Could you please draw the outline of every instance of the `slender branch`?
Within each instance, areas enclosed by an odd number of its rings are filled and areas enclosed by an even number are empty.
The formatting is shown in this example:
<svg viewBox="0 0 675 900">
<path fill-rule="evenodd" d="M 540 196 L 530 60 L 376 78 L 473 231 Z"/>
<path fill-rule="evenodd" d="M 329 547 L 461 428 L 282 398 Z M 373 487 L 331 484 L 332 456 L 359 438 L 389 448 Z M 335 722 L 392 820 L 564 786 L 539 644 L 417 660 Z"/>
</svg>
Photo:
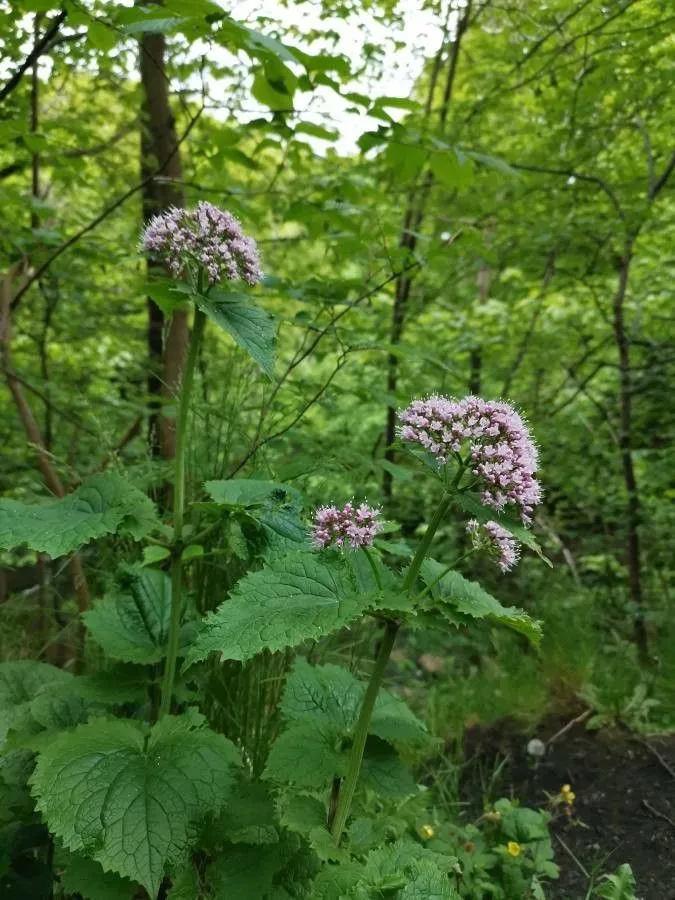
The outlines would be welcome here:
<svg viewBox="0 0 675 900">
<path fill-rule="evenodd" d="M 660 192 L 666 185 L 675 168 L 675 150 L 672 155 L 663 172 L 659 178 L 653 183 L 649 192 L 648 199 L 650 203 L 654 201 Z"/>
<path fill-rule="evenodd" d="M 568 178 L 573 178 L 577 180 L 597 185 L 609 198 L 619 218 L 624 222 L 626 221 L 625 214 L 614 191 L 603 179 L 598 176 L 581 173 L 573 169 L 559 169 L 515 163 L 509 163 L 514 169 L 536 173 L 553 175 Z"/>
<path fill-rule="evenodd" d="M 127 200 L 140 191 L 160 173 L 164 170 L 169 161 L 178 151 L 182 143 L 186 140 L 202 113 L 204 108 L 200 108 L 188 124 L 169 157 L 154 171 L 119 197 L 90 222 L 58 247 L 41 265 L 37 267 L 32 275 L 15 295 L 12 304 L 14 310 L 22 297 L 27 291 L 49 268 L 54 261 L 123 205 Z"/>
<path fill-rule="evenodd" d="M 62 9 L 39 40 L 35 43 L 34 47 L 7 82 L 0 90 L 0 103 L 17 87 L 26 71 L 33 66 L 48 47 L 50 43 L 57 33 L 62 24 L 65 20 L 67 15 L 67 11 Z"/>
</svg>

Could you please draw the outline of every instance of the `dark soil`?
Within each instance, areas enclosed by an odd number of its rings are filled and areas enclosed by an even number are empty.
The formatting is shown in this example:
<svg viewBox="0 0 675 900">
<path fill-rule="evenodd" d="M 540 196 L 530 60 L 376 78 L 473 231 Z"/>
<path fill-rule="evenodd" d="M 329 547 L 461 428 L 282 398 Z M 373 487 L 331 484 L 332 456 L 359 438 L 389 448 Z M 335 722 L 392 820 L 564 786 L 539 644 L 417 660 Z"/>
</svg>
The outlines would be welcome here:
<svg viewBox="0 0 675 900">
<path fill-rule="evenodd" d="M 576 795 L 572 816 L 557 814 L 552 826 L 554 850 L 561 872 L 559 881 L 547 884 L 547 896 L 554 900 L 584 900 L 590 880 L 581 867 L 589 874 L 614 871 L 622 862 L 630 863 L 637 882 L 637 896 L 643 900 L 675 900 L 675 735 L 640 738 L 619 730 L 585 731 L 583 724 L 576 725 L 548 747 L 545 755 L 535 766 L 526 751 L 527 740 L 506 722 L 502 727 L 470 733 L 467 750 L 471 762 L 467 767 L 463 788 L 467 798 L 481 796 L 487 772 L 493 771 L 497 762 L 507 759 L 491 796 L 514 796 L 524 805 L 547 808 L 547 793 L 557 795 L 563 784 L 570 784 Z M 539 729 L 538 736 L 545 741 L 559 730 L 561 723 L 555 722 Z"/>
</svg>

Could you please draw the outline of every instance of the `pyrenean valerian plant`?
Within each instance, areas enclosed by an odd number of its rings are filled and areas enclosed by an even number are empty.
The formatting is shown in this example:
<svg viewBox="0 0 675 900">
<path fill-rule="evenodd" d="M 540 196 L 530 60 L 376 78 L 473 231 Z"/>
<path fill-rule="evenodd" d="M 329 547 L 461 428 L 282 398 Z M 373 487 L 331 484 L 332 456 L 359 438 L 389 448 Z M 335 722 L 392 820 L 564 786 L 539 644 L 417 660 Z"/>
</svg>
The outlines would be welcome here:
<svg viewBox="0 0 675 900">
<path fill-rule="evenodd" d="M 25 546 L 58 558 L 97 538 L 120 533 L 145 544 L 141 558 L 122 563 L 113 588 L 83 616 L 87 631 L 111 662 L 100 671 L 77 676 L 38 662 L 11 662 L 0 665 L 0 789 L 3 799 L 4 888 L 16 888 L 27 828 L 40 832 L 45 853 L 30 851 L 46 895 L 106 898 L 276 898 L 479 897 L 488 883 L 493 897 L 542 896 L 541 879 L 556 876 L 544 816 L 503 802 L 466 834 L 435 819 L 427 794 L 419 789 L 406 765 L 437 745 L 423 724 L 397 696 L 380 689 L 390 654 L 402 626 L 457 627 L 481 618 L 513 628 L 538 644 L 540 627 L 522 611 L 507 607 L 431 553 L 436 532 L 452 506 L 466 514 L 474 548 L 493 552 L 503 571 L 516 564 L 519 543 L 538 549 L 527 528 L 539 496 L 536 451 L 523 420 L 506 404 L 469 397 L 460 401 L 439 397 L 416 401 L 401 414 L 400 442 L 438 487 L 437 507 L 412 559 L 403 572 L 386 565 L 375 540 L 381 526 L 379 509 L 354 503 L 317 509 L 312 532 L 303 521 L 301 494 L 285 485 L 248 478 L 206 482 L 195 503 L 186 504 L 185 454 L 195 368 L 208 319 L 224 328 L 272 376 L 274 328 L 271 318 L 231 284 L 237 280 L 253 285 L 261 278 L 256 246 L 231 215 L 203 202 L 193 211 L 173 210 L 151 221 L 144 235 L 144 249 L 164 261 L 176 281 L 170 291 L 195 314 L 178 406 L 172 517 L 162 523 L 150 499 L 117 473 L 97 473 L 66 498 L 35 507 L 12 501 L 0 501 L 0 548 Z M 214 671 L 281 653 L 285 668 L 292 649 L 355 624 L 368 615 L 382 625 L 378 651 L 368 684 L 336 665 L 312 666 L 302 654 L 289 666 L 283 689 L 264 696 L 253 727 L 232 728 L 215 713 L 218 691 L 232 688 L 226 677 L 214 680 Z M 204 559 L 225 545 L 236 559 L 239 576 L 224 602 L 210 611 L 196 606 L 192 589 Z M 277 716 L 284 725 L 268 752 L 262 737 L 262 718 Z M 244 713 L 256 700 L 237 698 Z"/>
</svg>

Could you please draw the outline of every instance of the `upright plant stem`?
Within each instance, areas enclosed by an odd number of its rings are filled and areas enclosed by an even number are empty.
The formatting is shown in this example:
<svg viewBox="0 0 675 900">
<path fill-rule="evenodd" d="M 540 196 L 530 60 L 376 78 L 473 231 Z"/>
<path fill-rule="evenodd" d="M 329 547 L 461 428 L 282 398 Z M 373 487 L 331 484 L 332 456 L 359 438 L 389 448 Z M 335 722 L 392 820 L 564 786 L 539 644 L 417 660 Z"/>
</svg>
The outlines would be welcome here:
<svg viewBox="0 0 675 900">
<path fill-rule="evenodd" d="M 355 732 L 345 781 L 339 792 L 335 816 L 329 827 L 335 843 L 339 845 L 350 811 L 359 776 L 371 718 L 384 675 L 400 626 L 399 621 L 387 620 L 385 631 L 377 656 L 374 669 L 363 700 Z M 418 547 L 403 584 L 404 591 L 408 594 L 414 585 L 418 574 L 438 528 L 450 505 L 452 497 L 447 491 L 442 496 L 438 506 Z"/>
<path fill-rule="evenodd" d="M 349 760 L 349 766 L 344 785 L 340 793 L 336 812 L 331 831 L 335 843 L 339 844 L 349 813 L 358 780 L 371 718 L 385 671 L 399 628 L 399 622 L 388 621 L 376 660 L 374 669 L 362 704 Z"/>
<path fill-rule="evenodd" d="M 166 661 L 159 714 L 160 719 L 170 710 L 174 685 L 179 642 L 182 607 L 182 538 L 185 508 L 185 475 L 187 424 L 195 370 L 206 319 L 205 313 L 196 308 L 195 317 L 181 391 L 179 409 L 177 421 L 173 520 L 174 519 L 174 542 L 171 572 L 172 601 Z"/>
</svg>

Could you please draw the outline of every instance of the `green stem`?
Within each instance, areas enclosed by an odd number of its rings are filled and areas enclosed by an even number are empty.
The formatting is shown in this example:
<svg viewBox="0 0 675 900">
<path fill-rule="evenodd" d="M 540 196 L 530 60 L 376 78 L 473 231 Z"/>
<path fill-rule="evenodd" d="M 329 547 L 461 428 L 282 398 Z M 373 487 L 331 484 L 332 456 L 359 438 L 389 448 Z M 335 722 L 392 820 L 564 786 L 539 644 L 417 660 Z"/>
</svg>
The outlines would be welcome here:
<svg viewBox="0 0 675 900">
<path fill-rule="evenodd" d="M 449 493 L 444 493 L 428 527 L 421 540 L 409 569 L 407 571 L 403 586 L 404 591 L 409 591 L 414 585 L 424 560 L 432 542 L 436 532 L 444 517 L 450 505 L 452 497 Z"/>
<path fill-rule="evenodd" d="M 346 778 L 339 797 L 336 813 L 331 828 L 331 833 L 335 843 L 339 844 L 349 813 L 358 780 L 371 718 L 387 664 L 400 626 L 398 622 L 388 620 L 376 660 L 374 669 L 364 697 L 355 731 Z"/>
<path fill-rule="evenodd" d="M 368 548 L 364 546 L 363 550 L 366 557 L 373 573 L 378 589 L 381 593 L 382 589 L 382 585 L 380 575 L 375 562 Z"/>
<path fill-rule="evenodd" d="M 471 549 L 458 557 L 437 576 L 432 581 L 428 582 L 423 590 L 413 598 L 413 603 L 415 606 L 450 572 L 457 568 L 460 563 L 472 555 L 475 551 Z"/>
<path fill-rule="evenodd" d="M 185 507 L 185 479 L 187 424 L 195 370 L 205 325 L 206 317 L 202 311 L 196 308 L 188 355 L 183 377 L 176 429 L 176 450 L 173 513 L 174 541 L 171 572 L 172 594 L 171 614 L 167 646 L 167 652 L 159 713 L 159 720 L 170 711 L 173 693 L 179 644 L 182 607 L 182 541 Z"/>
</svg>

